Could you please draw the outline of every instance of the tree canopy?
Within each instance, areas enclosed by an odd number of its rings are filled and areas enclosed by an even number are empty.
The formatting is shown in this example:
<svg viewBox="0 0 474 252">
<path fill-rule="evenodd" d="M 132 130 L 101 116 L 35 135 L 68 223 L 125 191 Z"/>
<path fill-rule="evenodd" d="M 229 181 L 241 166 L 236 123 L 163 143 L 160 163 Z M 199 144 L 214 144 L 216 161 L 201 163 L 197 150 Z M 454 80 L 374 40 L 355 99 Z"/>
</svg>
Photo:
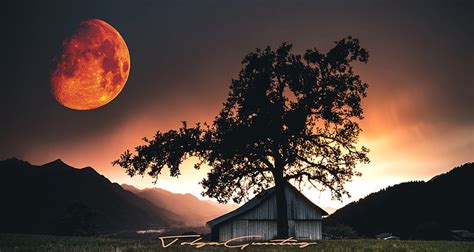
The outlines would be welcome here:
<svg viewBox="0 0 474 252">
<path fill-rule="evenodd" d="M 186 159 L 192 156 L 198 157 L 199 161 L 195 166 L 196 170 L 205 164 L 212 168 L 201 183 L 204 189 L 203 194 L 215 198 L 220 202 L 234 201 L 239 202 L 253 193 L 257 193 L 273 185 L 279 186 L 285 181 L 292 181 L 296 183 L 309 183 L 319 189 L 330 189 L 334 198 L 339 199 L 348 192 L 344 188 L 344 183 L 361 174 L 355 170 L 356 163 L 368 163 L 368 148 L 356 146 L 361 129 L 356 121 L 363 119 L 362 98 L 366 96 L 367 85 L 354 73 L 353 62 L 368 62 L 368 51 L 360 46 L 359 40 L 349 37 L 335 42 L 335 46 L 325 54 L 315 49 L 309 49 L 302 55 L 292 53 L 292 45 L 284 43 L 275 50 L 269 47 L 249 53 L 242 61 L 243 67 L 237 78 L 232 80 L 228 97 L 219 113 L 211 124 L 199 123 L 189 128 L 185 121 L 180 129 L 163 132 L 158 131 L 152 140 L 144 138 L 145 143 L 135 148 L 135 154 L 127 150 L 115 163 L 126 169 L 130 176 L 147 173 L 156 178 L 165 167 L 169 169 L 171 176 L 180 176 L 180 165 Z"/>
</svg>

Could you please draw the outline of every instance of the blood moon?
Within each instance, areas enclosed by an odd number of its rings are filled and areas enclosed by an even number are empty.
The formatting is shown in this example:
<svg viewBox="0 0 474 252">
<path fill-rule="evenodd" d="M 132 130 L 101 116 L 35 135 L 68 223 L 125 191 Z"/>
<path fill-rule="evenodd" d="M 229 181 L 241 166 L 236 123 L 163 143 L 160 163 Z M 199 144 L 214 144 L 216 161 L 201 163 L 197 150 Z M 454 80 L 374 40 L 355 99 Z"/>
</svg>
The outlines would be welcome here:
<svg viewBox="0 0 474 252">
<path fill-rule="evenodd" d="M 130 72 L 130 57 L 128 48 L 124 40 L 117 30 L 107 23 L 98 19 L 91 19 L 81 22 L 72 35 L 64 41 L 62 51 L 55 68 L 51 74 L 51 84 L 52 94 L 58 102 L 66 107 L 77 110 L 91 110 L 102 106 L 108 103 L 118 96 L 126 83 Z"/>
</svg>

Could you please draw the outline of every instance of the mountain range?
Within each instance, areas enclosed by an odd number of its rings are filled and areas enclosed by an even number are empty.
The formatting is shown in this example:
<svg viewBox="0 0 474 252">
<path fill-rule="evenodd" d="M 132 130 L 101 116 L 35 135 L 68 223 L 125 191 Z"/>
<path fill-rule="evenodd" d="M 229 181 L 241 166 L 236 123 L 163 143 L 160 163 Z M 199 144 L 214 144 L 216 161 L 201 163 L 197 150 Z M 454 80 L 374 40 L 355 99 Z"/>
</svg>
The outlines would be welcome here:
<svg viewBox="0 0 474 252">
<path fill-rule="evenodd" d="M 31 233 L 85 235 L 135 230 L 191 226 L 203 226 L 207 221 L 234 209 L 237 205 L 221 205 L 209 200 L 201 200 L 190 194 L 177 194 L 158 188 L 138 189 L 132 186 L 113 183 L 90 167 L 79 169 L 70 166 L 59 160 L 42 165 L 33 165 L 28 162 L 12 158 L 0 162 L 0 201 L 0 233 Z M 345 206 L 323 220 L 323 230 L 333 226 L 347 226 L 356 231 L 358 236 L 371 238 L 380 233 L 391 233 L 404 239 L 446 239 L 448 230 L 467 230 L 474 231 L 474 206 L 472 202 L 472 184 L 474 180 L 474 163 L 467 163 L 448 172 L 434 177 L 427 182 L 421 181 L 407 182 L 389 187 Z"/>
<path fill-rule="evenodd" d="M 371 194 L 338 210 L 322 221 L 325 227 L 339 225 L 348 226 L 354 229 L 358 236 L 372 237 L 381 233 L 391 233 L 404 239 L 444 239 L 449 238 L 449 230 L 467 230 L 474 231 L 474 206 L 473 201 L 474 163 L 467 163 L 444 174 L 439 175 L 426 182 L 420 181 L 401 183 Z"/>
<path fill-rule="evenodd" d="M 13 158 L 8 160 L 0 161 L 0 197 L 1 201 L 0 214 L 0 232 L 21 233 L 35 233 L 85 235 L 89 234 L 118 232 L 118 231 L 193 225 L 202 225 L 206 221 L 226 212 L 226 207 L 218 207 L 214 202 L 202 201 L 191 195 L 174 194 L 160 189 L 153 189 L 139 190 L 130 186 L 125 186 L 128 190 L 123 189 L 120 185 L 113 183 L 90 167 L 79 169 L 69 166 L 59 159 L 43 165 L 33 165 L 27 162 Z M 208 210 L 208 214 L 203 213 Z"/>
<path fill-rule="evenodd" d="M 232 204 L 219 204 L 209 200 L 200 200 L 195 196 L 191 194 L 180 194 L 174 193 L 158 188 L 148 188 L 140 190 L 130 185 L 123 184 L 122 187 L 123 188 L 134 193 L 138 196 L 143 198 L 178 215 L 187 226 L 205 226 L 206 222 L 232 210 L 238 207 L 238 205 Z"/>
</svg>

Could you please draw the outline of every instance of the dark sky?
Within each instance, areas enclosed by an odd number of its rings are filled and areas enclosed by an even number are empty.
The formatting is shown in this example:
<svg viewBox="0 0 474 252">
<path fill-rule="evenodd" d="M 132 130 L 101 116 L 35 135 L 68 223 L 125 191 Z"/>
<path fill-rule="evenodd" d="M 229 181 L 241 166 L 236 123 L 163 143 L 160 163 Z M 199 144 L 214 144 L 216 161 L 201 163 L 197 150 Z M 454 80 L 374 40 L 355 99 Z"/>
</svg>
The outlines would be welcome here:
<svg viewBox="0 0 474 252">
<path fill-rule="evenodd" d="M 407 179 L 424 179 L 464 162 L 474 160 L 474 87 L 472 69 L 474 65 L 474 1 L 369 1 L 12 1 L 2 4 L 2 39 L 3 57 L 1 68 L 4 79 L 1 84 L 0 99 L 2 103 L 0 131 L 0 160 L 14 156 L 41 164 L 58 157 L 78 167 L 91 165 L 112 180 L 120 182 L 128 181 L 122 170 L 109 164 L 123 151 L 140 143 L 140 137 L 152 135 L 157 129 L 166 130 L 177 127 L 182 119 L 194 122 L 212 120 L 226 97 L 231 78 L 235 78 L 241 67 L 240 62 L 244 55 L 258 47 L 276 46 L 285 41 L 294 44 L 294 51 L 301 53 L 307 49 L 316 47 L 324 51 L 330 49 L 334 41 L 350 35 L 360 39 L 362 46 L 370 51 L 369 64 L 356 67 L 363 80 L 369 83 L 368 98 L 363 102 L 366 118 L 362 124 L 364 132 L 360 142 L 372 149 L 370 165 L 361 168 L 367 183 L 372 180 L 385 181 L 383 185 Z M 98 109 L 89 111 L 74 111 L 59 105 L 51 95 L 49 78 L 54 59 L 60 51 L 62 42 L 81 21 L 92 18 L 102 19 L 116 28 L 127 42 L 131 57 L 131 70 L 129 79 L 121 94 L 112 102 Z M 131 181 L 137 186 L 149 186 L 149 179 Z M 191 178 L 198 178 L 204 174 L 191 172 Z"/>
</svg>

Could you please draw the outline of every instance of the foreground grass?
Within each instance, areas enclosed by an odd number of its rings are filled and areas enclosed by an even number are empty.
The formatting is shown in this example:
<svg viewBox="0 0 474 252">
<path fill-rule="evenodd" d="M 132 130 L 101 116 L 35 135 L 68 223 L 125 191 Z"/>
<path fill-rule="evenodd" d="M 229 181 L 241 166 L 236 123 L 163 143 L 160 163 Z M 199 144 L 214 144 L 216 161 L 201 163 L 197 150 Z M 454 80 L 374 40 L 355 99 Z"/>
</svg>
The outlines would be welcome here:
<svg viewBox="0 0 474 252">
<path fill-rule="evenodd" d="M 226 249 L 221 246 L 217 247 L 209 246 L 202 248 L 194 248 L 189 246 L 175 245 L 168 248 L 162 248 L 158 239 L 137 240 L 127 239 L 115 239 L 96 237 L 76 237 L 37 235 L 7 234 L 0 234 L 0 252 L 13 251 L 113 251 L 117 252 L 122 251 L 223 251 L 242 251 L 239 249 Z M 474 252 L 474 242 L 442 241 L 391 241 L 369 240 L 333 240 L 331 241 L 318 241 L 316 245 L 312 245 L 302 249 L 291 246 L 250 246 L 244 249 L 243 251 L 345 251 L 433 251 L 465 251 Z"/>
</svg>

